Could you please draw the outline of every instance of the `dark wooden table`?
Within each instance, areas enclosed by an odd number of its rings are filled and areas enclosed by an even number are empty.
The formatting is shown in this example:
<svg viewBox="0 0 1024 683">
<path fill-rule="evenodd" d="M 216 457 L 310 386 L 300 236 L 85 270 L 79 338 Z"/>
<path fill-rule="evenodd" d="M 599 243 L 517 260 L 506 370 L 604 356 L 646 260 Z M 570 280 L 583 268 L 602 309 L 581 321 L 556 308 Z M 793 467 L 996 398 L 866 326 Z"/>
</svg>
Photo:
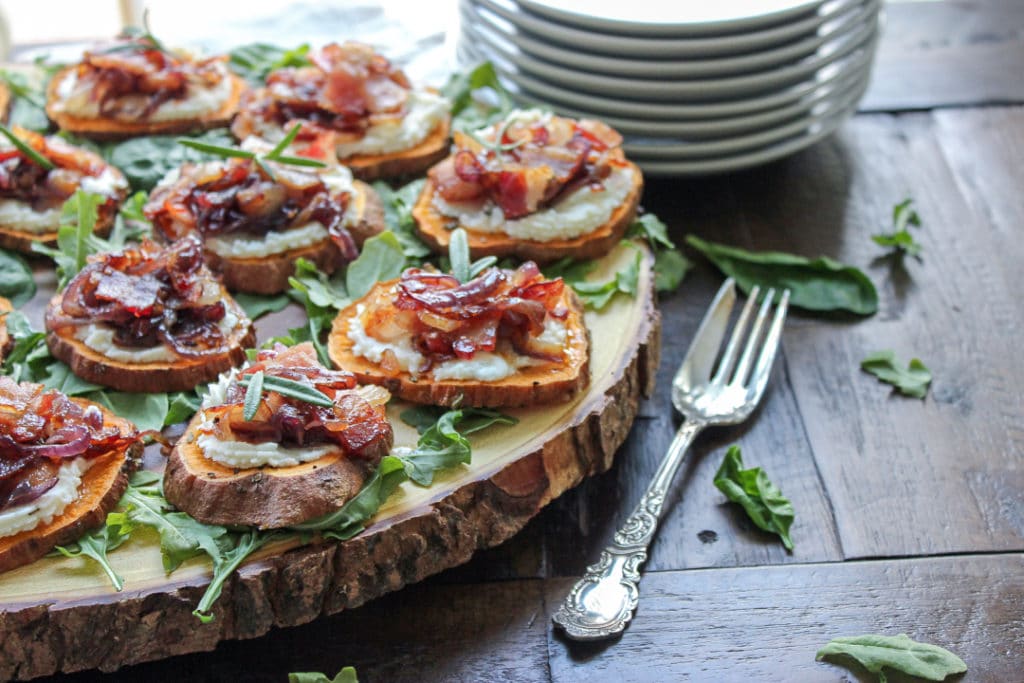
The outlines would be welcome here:
<svg viewBox="0 0 1024 683">
<path fill-rule="evenodd" d="M 815 651 L 832 637 L 865 633 L 903 634 L 950 648 L 969 665 L 963 681 L 1024 681 L 1024 363 L 1020 349 L 1024 332 L 1024 197 L 1024 3 L 1016 0 L 890 4 L 885 35 L 863 111 L 831 138 L 798 155 L 758 169 L 700 180 L 650 181 L 644 205 L 668 222 L 677 241 L 689 233 L 743 247 L 827 255 L 865 269 L 880 291 L 879 313 L 862 321 L 791 315 L 768 394 L 760 411 L 744 426 L 707 431 L 697 442 L 669 497 L 666 518 L 649 555 L 636 619 L 620 638 L 603 644 L 575 644 L 551 629 L 550 616 L 576 576 L 594 559 L 645 486 L 678 423 L 668 399 L 671 376 L 722 276 L 701 260 L 678 291 L 662 299 L 663 357 L 656 394 L 647 402 L 613 468 L 556 500 L 509 543 L 477 555 L 473 562 L 349 612 L 249 641 L 222 643 L 215 651 L 127 668 L 103 680 L 284 681 L 289 671 L 335 671 L 354 664 L 362 681 L 873 681 L 868 674 L 814 661 Z M 727 446 L 740 443 L 748 466 L 761 465 L 794 503 L 794 551 L 788 554 L 774 537 L 757 531 L 711 482 Z M 935 375 L 925 401 L 901 397 L 858 369 L 862 356 L 883 347 L 923 359 Z M 892 206 L 909 195 L 921 214 L 922 260 L 886 261 L 869 235 L 889 227 Z M 87 672 L 66 680 L 102 678 Z"/>
</svg>

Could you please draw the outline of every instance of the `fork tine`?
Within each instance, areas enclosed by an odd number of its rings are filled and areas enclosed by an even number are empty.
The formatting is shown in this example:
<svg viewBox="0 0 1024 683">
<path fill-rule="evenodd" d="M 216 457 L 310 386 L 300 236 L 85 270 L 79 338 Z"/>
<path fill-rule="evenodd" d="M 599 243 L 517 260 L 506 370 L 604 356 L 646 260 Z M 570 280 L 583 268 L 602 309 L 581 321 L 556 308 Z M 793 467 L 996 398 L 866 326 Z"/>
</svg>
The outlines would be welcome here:
<svg viewBox="0 0 1024 683">
<path fill-rule="evenodd" d="M 728 278 L 719 289 L 692 339 L 690 346 L 677 374 L 676 381 L 688 384 L 692 381 L 705 382 L 709 379 L 725 333 L 736 296 L 734 279 Z"/>
<path fill-rule="evenodd" d="M 744 336 L 748 320 L 753 309 L 754 303 L 760 291 L 759 286 L 754 286 L 751 290 L 747 300 L 736 323 L 720 362 L 711 383 L 716 384 L 724 384 L 726 379 L 730 376 L 738 355 L 740 343 Z"/>
<path fill-rule="evenodd" d="M 765 339 L 759 356 L 751 377 L 751 387 L 748 393 L 754 401 L 759 399 L 764 390 L 770 375 L 773 362 L 778 348 L 785 319 L 787 312 L 790 292 L 787 288 L 783 294 Z"/>
<path fill-rule="evenodd" d="M 757 316 L 748 336 L 746 344 L 730 383 L 740 385 L 744 384 L 753 361 L 755 350 L 759 348 L 759 343 L 763 327 L 770 310 L 775 294 L 775 288 L 770 288 L 764 297 Z"/>
</svg>

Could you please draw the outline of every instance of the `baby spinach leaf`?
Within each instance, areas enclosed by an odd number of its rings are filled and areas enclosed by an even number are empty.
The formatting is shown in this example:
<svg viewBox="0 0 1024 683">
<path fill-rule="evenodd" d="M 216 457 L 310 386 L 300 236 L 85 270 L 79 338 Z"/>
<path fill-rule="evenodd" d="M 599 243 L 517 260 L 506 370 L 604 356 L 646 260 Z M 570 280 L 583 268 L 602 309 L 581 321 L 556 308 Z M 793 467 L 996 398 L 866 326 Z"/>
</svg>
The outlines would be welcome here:
<svg viewBox="0 0 1024 683">
<path fill-rule="evenodd" d="M 123 172 L 134 190 L 150 190 L 168 173 L 185 163 L 210 160 L 218 157 L 177 144 L 177 136 L 167 135 L 165 136 L 144 136 L 105 145 L 101 149 L 104 158 Z M 214 129 L 198 135 L 195 139 L 214 145 L 234 145 L 234 139 L 226 129 Z"/>
<path fill-rule="evenodd" d="M 45 333 L 33 331 L 26 317 L 19 311 L 11 311 L 2 317 L 13 343 L 11 349 L 3 359 L 2 372 L 16 381 L 38 381 L 47 374 L 47 367 L 53 360 L 45 341 Z"/>
<path fill-rule="evenodd" d="M 932 377 L 930 370 L 917 358 L 912 358 L 907 368 L 901 368 L 898 363 L 895 352 L 891 350 L 880 350 L 872 353 L 862 360 L 861 365 L 862 370 L 874 375 L 880 380 L 894 386 L 896 390 L 905 395 L 922 399 L 926 396 Z"/>
<path fill-rule="evenodd" d="M 201 399 L 199 395 L 199 390 L 197 386 L 197 390 L 176 392 L 168 395 L 168 409 L 164 419 L 164 426 L 167 426 L 184 422 L 190 419 L 201 406 Z"/>
<path fill-rule="evenodd" d="M 948 675 L 966 672 L 967 668 L 965 662 L 951 652 L 939 646 L 914 641 L 904 634 L 893 636 L 867 634 L 858 636 L 834 638 L 816 653 L 816 660 L 821 661 L 826 658 L 849 657 L 854 659 L 870 672 L 878 675 L 880 683 L 886 683 L 887 679 L 884 669 L 888 668 L 930 681 L 943 681 Z"/>
<path fill-rule="evenodd" d="M 104 390 L 83 394 L 83 397 L 101 404 L 116 414 L 132 422 L 141 430 L 159 430 L 163 428 L 168 411 L 168 397 L 166 393 L 133 393 L 110 390 Z"/>
<path fill-rule="evenodd" d="M 826 257 L 812 259 L 781 252 L 755 252 L 705 241 L 691 234 L 686 239 L 688 244 L 702 253 L 725 274 L 734 278 L 741 289 L 748 294 L 756 284 L 763 288 L 773 287 L 778 291 L 788 288 L 791 292 L 790 304 L 811 311 L 846 311 L 860 315 L 873 315 L 878 309 L 878 294 L 870 279 L 859 269 L 844 265 Z"/>
<path fill-rule="evenodd" d="M 406 259 L 402 245 L 394 234 L 388 230 L 369 239 L 364 243 L 360 254 L 347 268 L 345 281 L 348 294 L 351 299 L 357 299 L 365 295 L 377 282 L 392 279 L 399 276 L 405 267 Z"/>
<path fill-rule="evenodd" d="M 309 44 L 303 44 L 291 49 L 287 49 L 265 43 L 252 43 L 236 47 L 229 52 L 228 66 L 234 72 L 256 86 L 262 86 L 267 76 L 273 71 L 281 68 L 307 66 L 311 64 L 306 56 L 310 48 Z"/>
<path fill-rule="evenodd" d="M 919 216 L 912 206 L 913 199 L 908 198 L 894 206 L 893 213 L 893 232 L 873 235 L 872 240 L 880 246 L 892 248 L 898 253 L 905 253 L 918 258 L 923 247 L 914 238 L 909 230 L 909 226 L 920 227 L 921 223 Z"/>
<path fill-rule="evenodd" d="M 45 78 L 35 83 L 31 82 L 26 74 L 0 69 L 0 80 L 7 88 L 11 96 L 7 123 L 12 126 L 16 125 L 20 127 L 38 132 L 45 132 L 49 130 L 51 125 L 45 110 Z"/>
<path fill-rule="evenodd" d="M 287 674 L 289 683 L 358 683 L 356 671 L 355 667 L 345 667 L 337 673 L 335 677 L 331 679 L 321 672 L 295 672 Z"/>
<path fill-rule="evenodd" d="M 0 249 L 0 295 L 9 299 L 14 307 L 20 307 L 35 295 L 36 287 L 32 272 L 25 260 L 15 253 Z"/>
<path fill-rule="evenodd" d="M 771 483 L 761 468 L 744 469 L 740 448 L 734 445 L 729 448 L 714 478 L 714 484 L 729 500 L 742 506 L 752 521 L 760 528 L 769 532 L 778 534 L 787 550 L 793 550 L 793 543 L 789 534 L 789 529 L 794 519 L 794 512 L 790 502 L 775 485 Z"/>
<path fill-rule="evenodd" d="M 266 314 L 279 311 L 283 309 L 290 303 L 291 299 L 287 294 L 267 295 L 253 294 L 240 292 L 233 294 L 233 298 L 241 306 L 251 320 L 255 320 L 260 317 Z"/>
<path fill-rule="evenodd" d="M 687 273 L 693 266 L 692 262 L 676 249 L 655 251 L 654 276 L 655 290 L 659 292 L 671 292 L 678 288 Z"/>
</svg>

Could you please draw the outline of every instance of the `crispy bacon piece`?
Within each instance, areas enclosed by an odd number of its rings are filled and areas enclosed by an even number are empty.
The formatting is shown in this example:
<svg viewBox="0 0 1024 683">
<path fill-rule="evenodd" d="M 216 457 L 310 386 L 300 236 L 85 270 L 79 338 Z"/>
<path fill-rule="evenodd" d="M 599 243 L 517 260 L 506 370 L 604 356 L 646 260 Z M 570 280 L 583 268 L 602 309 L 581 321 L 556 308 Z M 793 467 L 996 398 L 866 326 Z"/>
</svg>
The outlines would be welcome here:
<svg viewBox="0 0 1024 683">
<path fill-rule="evenodd" d="M 100 255 L 92 260 L 68 283 L 61 301 L 60 313 L 54 321 L 56 328 L 104 322 L 113 328 L 115 344 L 131 348 L 143 348 L 165 344 L 182 357 L 198 357 L 222 352 L 226 340 L 218 324 L 226 314 L 220 286 L 204 263 L 200 240 L 193 234 L 165 248 L 147 240 L 138 247 Z"/>
<path fill-rule="evenodd" d="M 500 207 L 507 219 L 520 218 L 549 206 L 567 193 L 583 185 L 599 186 L 615 164 L 622 163 L 621 136 L 605 124 L 591 120 L 575 120 L 554 116 L 545 122 L 529 123 L 512 119 L 510 126 L 499 122 L 485 135 L 491 142 L 486 146 L 471 136 L 460 133 L 454 135 L 455 149 L 453 155 L 430 170 L 428 174 L 439 195 L 448 202 L 461 202 L 490 200 Z"/>
<path fill-rule="evenodd" d="M 313 66 L 280 69 L 269 75 L 266 87 L 251 91 L 244 99 L 231 130 L 240 138 L 256 133 L 270 123 L 289 130 L 296 122 L 304 124 L 297 141 L 323 148 L 323 138 L 328 135 L 336 142 L 359 140 L 371 126 L 381 121 L 404 116 L 411 86 L 405 74 L 367 45 L 349 41 L 342 44 L 332 43 L 308 55 Z"/>
<path fill-rule="evenodd" d="M 12 132 L 30 147 L 57 167 L 48 171 L 12 146 L 0 150 L 0 198 L 17 200 L 29 203 L 34 210 L 40 211 L 61 206 L 78 188 L 85 177 L 98 177 L 110 167 L 96 154 L 69 144 L 55 136 L 45 137 L 33 131 L 14 126 Z M 117 197 L 108 197 L 104 207 L 112 211 L 117 203 Z"/>
<path fill-rule="evenodd" d="M 214 57 L 198 61 L 193 61 L 158 48 L 146 37 L 138 37 L 121 41 L 103 50 L 86 52 L 76 68 L 78 82 L 88 84 L 91 98 L 96 102 L 103 117 L 126 117 L 141 119 L 148 117 L 165 101 L 187 98 L 189 86 L 204 87 L 215 86 L 225 75 L 219 64 L 225 57 Z"/>
<path fill-rule="evenodd" d="M 272 179 L 251 159 L 232 159 L 222 164 L 187 164 L 182 167 L 177 182 L 155 188 L 144 210 L 147 216 L 168 241 L 195 232 L 208 236 L 238 232 L 264 234 L 270 230 L 281 231 L 315 222 L 322 223 L 347 261 L 359 255 L 354 240 L 343 224 L 344 215 L 350 198 L 348 193 L 333 193 L 316 173 L 290 168 L 277 168 Z"/>
<path fill-rule="evenodd" d="M 137 431 L 123 432 L 117 427 L 104 425 L 102 412 L 95 406 L 84 407 L 56 390 L 46 390 L 40 384 L 18 383 L 6 376 L 0 376 L 0 510 L 33 501 L 55 485 L 60 464 L 65 458 L 83 457 L 90 458 L 123 448 L 141 437 Z"/>
<path fill-rule="evenodd" d="M 565 318 L 565 309 L 560 303 L 565 283 L 560 279 L 545 280 L 534 262 L 526 262 L 515 270 L 490 268 L 469 282 L 461 283 L 451 275 L 411 268 L 404 272 L 395 287 L 393 297 L 380 297 L 367 302 L 363 322 L 368 334 L 386 341 L 401 336 L 410 339 L 413 346 L 432 364 L 455 358 L 470 359 L 479 351 L 496 351 L 502 341 L 508 343 L 517 354 L 558 362 L 563 359 L 563 350 L 537 342 L 535 338 L 542 334 L 548 316 L 558 319 Z"/>
<path fill-rule="evenodd" d="M 374 387 L 364 392 L 357 390 L 356 379 L 352 373 L 327 369 L 319 363 L 312 343 L 303 343 L 290 348 L 278 345 L 273 349 L 259 351 L 256 362 L 239 373 L 239 377 L 250 376 L 259 370 L 269 377 L 277 377 L 299 382 L 319 390 L 334 401 L 332 408 L 318 406 L 265 389 L 254 419 L 245 421 L 243 405 L 246 389 L 236 382 L 228 386 L 225 405 L 206 409 L 207 417 L 214 417 L 216 434 L 221 440 L 239 440 L 256 443 L 269 441 L 292 446 L 307 446 L 326 443 L 338 444 L 350 456 L 365 458 L 379 458 L 380 448 L 371 448 L 383 438 L 392 439 L 391 427 L 384 415 L 384 405 L 390 397 L 386 390 Z"/>
</svg>

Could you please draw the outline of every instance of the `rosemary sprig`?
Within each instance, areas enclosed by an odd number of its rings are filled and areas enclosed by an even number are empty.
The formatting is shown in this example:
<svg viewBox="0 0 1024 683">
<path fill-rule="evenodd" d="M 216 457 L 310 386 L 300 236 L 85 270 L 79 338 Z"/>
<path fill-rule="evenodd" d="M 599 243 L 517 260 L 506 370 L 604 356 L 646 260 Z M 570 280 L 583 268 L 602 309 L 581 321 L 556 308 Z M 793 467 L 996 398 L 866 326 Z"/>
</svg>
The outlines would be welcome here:
<svg viewBox="0 0 1024 683">
<path fill-rule="evenodd" d="M 31 161 L 41 167 L 48 171 L 55 168 L 54 164 L 19 138 L 9 129 L 0 123 L 0 132 L 23 154 Z"/>
<path fill-rule="evenodd" d="M 262 389 L 275 392 L 287 397 L 295 398 L 310 404 L 325 407 L 330 407 L 334 405 L 332 400 L 325 394 L 314 387 L 294 380 L 269 375 L 262 377 Z M 256 380 L 254 375 L 239 379 L 239 385 L 246 387 L 248 396 L 249 389 Z"/>
<path fill-rule="evenodd" d="M 474 140 L 486 149 L 496 154 L 511 151 L 521 146 L 527 142 L 527 138 L 523 138 L 511 143 L 504 143 L 502 142 L 508 130 L 514 122 L 512 119 L 506 121 L 493 140 L 484 139 L 476 130 L 469 133 Z"/>
<path fill-rule="evenodd" d="M 326 168 L 327 164 L 314 159 L 290 156 L 283 153 L 295 138 L 301 127 L 301 123 L 296 123 L 287 134 L 271 151 L 261 155 L 254 152 L 235 147 L 223 146 L 214 144 L 191 138 L 178 138 L 177 142 L 182 145 L 205 153 L 228 158 L 239 158 L 252 159 L 271 180 L 277 180 L 267 161 L 288 165 L 305 167 Z"/>
<path fill-rule="evenodd" d="M 253 374 L 248 384 L 244 399 L 243 415 L 244 421 L 251 421 L 256 415 L 262 395 L 264 376 L 264 372 L 261 370 Z"/>
</svg>

